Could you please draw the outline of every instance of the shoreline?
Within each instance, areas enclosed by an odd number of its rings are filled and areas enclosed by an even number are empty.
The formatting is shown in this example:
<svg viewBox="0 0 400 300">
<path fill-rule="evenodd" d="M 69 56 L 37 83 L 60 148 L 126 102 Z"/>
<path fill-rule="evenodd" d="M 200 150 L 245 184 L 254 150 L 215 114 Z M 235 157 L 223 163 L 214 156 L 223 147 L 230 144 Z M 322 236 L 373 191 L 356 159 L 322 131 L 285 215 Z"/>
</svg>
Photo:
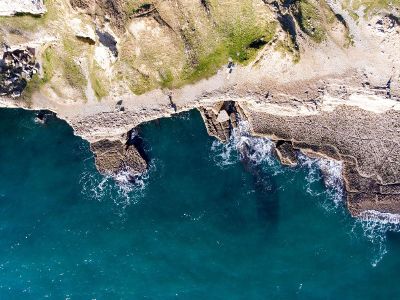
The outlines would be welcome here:
<svg viewBox="0 0 400 300">
<path fill-rule="evenodd" d="M 238 107 L 240 111 L 238 115 L 249 122 L 250 126 L 250 135 L 256 137 L 268 138 L 272 141 L 275 147 L 276 156 L 282 165 L 293 166 L 297 166 L 297 162 L 293 162 L 293 160 L 287 160 L 288 156 L 298 151 L 310 158 L 319 158 L 339 161 L 345 165 L 350 163 L 354 172 L 359 172 L 357 162 L 357 160 L 354 166 L 348 158 L 344 159 L 337 152 L 337 148 L 331 145 L 325 144 L 323 148 L 319 148 L 315 145 L 308 145 L 301 141 L 297 141 L 291 138 L 285 139 L 276 135 L 267 134 L 254 130 L 254 120 L 251 119 L 247 101 L 242 101 L 232 102 Z M 129 158 L 124 154 L 128 147 L 123 150 L 119 150 L 129 138 L 125 135 L 115 140 L 103 139 L 96 142 L 89 142 L 91 150 L 95 155 L 97 168 L 102 173 L 112 173 L 116 174 L 121 171 L 121 162 L 124 166 L 129 165 Z M 362 206 L 363 198 L 358 202 L 353 202 L 354 191 L 351 190 L 354 184 L 346 175 L 345 168 L 343 168 L 342 176 L 346 197 L 346 206 L 352 216 L 358 218 L 363 219 L 366 215 L 371 221 L 370 211 L 376 211 L 374 215 L 379 214 L 379 219 L 386 215 L 395 216 L 400 216 L 400 212 L 392 209 L 386 210 L 379 209 L 379 203 L 368 201 L 365 209 L 359 208 L 360 202 Z M 130 152 L 134 154 L 130 155 L 133 165 L 130 169 L 133 178 L 143 171 L 147 168 L 147 161 L 143 159 L 143 153 L 135 145 L 131 145 Z M 139 124 L 156 120 L 160 118 L 167 118 L 180 113 L 194 109 L 200 110 L 205 109 L 213 109 L 213 107 L 207 106 L 200 106 L 198 107 L 190 108 L 169 114 L 164 113 L 159 116 L 146 120 Z M 286 142 L 290 144 L 290 149 L 282 155 L 278 150 L 277 143 Z M 108 141 L 112 142 L 112 147 L 106 150 L 102 149 L 98 150 L 94 145 L 103 143 Z M 78 134 L 68 121 L 60 117 L 56 112 L 56 117 L 67 122 L 69 126 L 73 129 L 74 135 L 84 138 Z M 209 131 L 210 125 L 217 125 L 212 123 L 208 124 L 204 122 L 209 134 L 220 140 L 223 140 Z M 227 128 L 233 128 L 228 123 L 219 127 L 226 131 Z M 97 158 L 105 154 L 103 162 L 98 163 Z M 339 107 L 345 110 L 351 108 L 351 106 L 341 105 Z M 335 148 L 335 151 L 324 151 L 331 147 Z M 217 104 L 222 111 L 223 103 Z M 366 195 L 362 196 L 368 199 L 368 190 Z M 32 111 L 42 111 L 31 108 Z M 301 115 L 291 117 L 305 117 Z M 219 111 L 213 111 L 218 115 Z M 26 109 L 20 107 L 13 108 Z M 114 160 L 118 157 L 116 163 Z M 392 111 L 397 113 L 397 110 Z M 227 120 L 222 121 L 227 123 Z M 391 112 L 392 110 L 386 111 Z"/>
<path fill-rule="evenodd" d="M 67 23 L 57 18 L 40 32 L 42 37 L 19 39 L 11 47 L 27 52 L 30 44 L 40 63 L 44 51 L 53 44 L 63 60 L 65 39 L 55 34 L 61 25 L 72 38 L 86 37 L 85 44 L 81 44 L 84 53 L 77 53 L 71 60 L 82 73 L 78 88 L 68 84 L 60 71 L 54 73 L 54 78 L 24 98 L 0 97 L 0 107 L 18 107 L 26 109 L 52 111 L 72 127 L 75 135 L 87 140 L 103 162 L 99 169 L 115 171 L 130 165 L 141 170 L 145 167 L 145 162 L 136 148 L 128 143 L 132 130 L 143 123 L 193 109 L 200 109 L 209 133 L 223 140 L 227 139 L 239 115 L 248 120 L 252 134 L 267 137 L 279 144 L 279 154 L 282 162 L 291 165 L 295 165 L 294 150 L 301 150 L 311 155 L 322 155 L 344 162 L 343 177 L 348 195 L 348 207 L 352 215 L 360 215 L 363 211 L 376 210 L 382 213 L 400 213 L 400 97 L 400 57 L 397 50 L 400 46 L 400 26 L 387 11 L 372 16 L 369 20 L 361 17 L 356 23 L 346 10 L 329 1 L 331 9 L 346 20 L 347 27 L 342 24 L 331 29 L 324 42 L 317 44 L 297 27 L 300 61 L 294 62 L 291 54 L 278 52 L 274 39 L 264 45 L 249 64 L 227 63 L 215 75 L 175 89 L 157 88 L 138 96 L 131 92 L 124 81 L 119 81 L 116 71 L 118 57 L 105 56 L 107 70 L 101 71 L 109 80 L 109 94 L 97 100 L 89 77 L 90 65 L 93 52 L 101 50 L 107 51 L 95 35 L 82 35 L 94 28 L 101 27 L 113 36 L 116 50 L 122 51 L 121 45 L 116 42 L 124 35 L 120 32 L 114 33 L 111 25 L 84 15 L 94 23 L 77 31 L 75 22 Z M 82 12 L 66 4 L 59 9 L 74 20 L 83 17 Z M 276 40 L 287 38 L 287 33 L 282 27 L 276 31 Z M 349 47 L 343 44 L 347 28 L 352 43 Z M 231 112 L 231 104 L 224 108 L 225 103 L 233 103 L 236 110 Z M 281 12 L 272 12 L 275 17 L 281 17 Z M 30 72 L 31 77 L 37 71 L 35 66 Z M 9 65 L 7 71 L 16 71 Z M 136 19 L 131 23 L 140 22 L 145 21 Z M 10 39 L 15 37 L 9 32 Z M 85 92 L 79 93 L 79 87 Z"/>
</svg>

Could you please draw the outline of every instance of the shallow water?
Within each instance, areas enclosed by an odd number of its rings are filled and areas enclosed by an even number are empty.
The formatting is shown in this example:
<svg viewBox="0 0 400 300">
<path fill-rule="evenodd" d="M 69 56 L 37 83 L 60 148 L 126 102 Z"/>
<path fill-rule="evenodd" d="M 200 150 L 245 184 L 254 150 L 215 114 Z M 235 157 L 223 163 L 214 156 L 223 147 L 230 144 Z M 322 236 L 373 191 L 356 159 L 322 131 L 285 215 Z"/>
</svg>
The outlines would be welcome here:
<svg viewBox="0 0 400 300">
<path fill-rule="evenodd" d="M 282 167 L 270 153 L 271 145 L 267 140 L 252 138 L 240 131 L 225 147 L 208 136 L 198 113 L 194 111 L 143 125 L 139 133 L 144 138 L 151 161 L 151 168 L 138 186 L 120 184 L 97 173 L 88 143 L 73 135 L 72 129 L 64 122 L 52 117 L 46 125 L 34 123 L 34 113 L 20 110 L 0 110 L 0 299 L 40 299 L 46 297 L 57 299 L 250 299 L 370 299 L 399 297 L 400 236 L 396 225 L 356 221 L 350 217 L 343 206 L 340 185 L 335 179 L 328 189 L 324 186 L 318 167 L 328 162 L 312 161 L 303 157 L 301 166 L 294 168 Z M 245 163 L 236 150 L 247 148 Z M 339 166 L 332 165 L 333 172 Z"/>
</svg>

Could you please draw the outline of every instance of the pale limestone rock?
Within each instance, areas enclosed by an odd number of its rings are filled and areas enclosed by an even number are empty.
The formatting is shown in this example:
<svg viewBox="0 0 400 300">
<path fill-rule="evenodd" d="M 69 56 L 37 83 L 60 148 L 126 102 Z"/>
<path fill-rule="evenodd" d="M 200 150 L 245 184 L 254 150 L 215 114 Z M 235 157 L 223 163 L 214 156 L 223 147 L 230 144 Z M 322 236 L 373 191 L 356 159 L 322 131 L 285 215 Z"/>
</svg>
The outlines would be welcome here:
<svg viewBox="0 0 400 300">
<path fill-rule="evenodd" d="M 43 0 L 1 0 L 0 3 L 0 16 L 12 16 L 19 13 L 25 13 L 35 15 L 41 15 L 45 13 L 46 9 Z"/>
<path fill-rule="evenodd" d="M 96 39 L 96 35 L 93 27 L 88 24 L 83 24 L 83 23 L 80 19 L 76 18 L 73 18 L 70 23 L 72 28 L 74 31 L 75 35 L 79 38 L 87 39 L 94 43 L 95 43 Z"/>
</svg>

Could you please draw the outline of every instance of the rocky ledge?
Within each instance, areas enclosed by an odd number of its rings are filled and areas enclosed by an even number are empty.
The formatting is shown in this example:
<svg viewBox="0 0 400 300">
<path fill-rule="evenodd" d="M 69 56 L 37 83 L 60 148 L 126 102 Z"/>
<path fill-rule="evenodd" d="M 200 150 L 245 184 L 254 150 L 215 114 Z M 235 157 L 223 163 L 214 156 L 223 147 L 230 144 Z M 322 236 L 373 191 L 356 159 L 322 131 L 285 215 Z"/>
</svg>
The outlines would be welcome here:
<svg viewBox="0 0 400 300">
<path fill-rule="evenodd" d="M 73 0 L 46 1 L 47 13 L 42 0 L 2 0 L 0 4 L 0 16 L 14 16 L 0 18 L 0 43 L 12 46 L 4 48 L 0 62 L 0 106 L 50 110 L 69 123 L 76 134 L 89 141 L 101 173 L 114 174 L 127 171 L 133 179 L 147 168 L 146 155 L 132 130 L 142 123 L 196 108 L 200 111 L 209 134 L 226 143 L 239 118 L 246 119 L 253 134 L 267 137 L 275 141 L 277 157 L 286 165 L 296 166 L 298 152 L 342 161 L 348 208 L 354 216 L 362 216 L 366 210 L 400 214 L 400 121 L 400 5 L 395 1 L 298 0 L 294 1 L 241 0 L 195 1 L 177 1 L 173 6 L 162 0 L 141 1 Z"/>
<path fill-rule="evenodd" d="M 347 196 L 347 205 L 352 215 L 357 216 L 364 212 L 374 210 L 387 213 L 400 214 L 400 111 L 389 110 L 381 113 L 371 112 L 358 107 L 340 106 L 332 110 L 306 116 L 280 116 L 275 114 L 254 110 L 245 102 L 232 103 L 228 102 L 218 104 L 208 108 L 202 108 L 201 111 L 209 134 L 224 142 L 228 140 L 231 129 L 235 126 L 237 118 L 246 119 L 250 123 L 253 134 L 269 138 L 275 142 L 275 152 L 282 163 L 289 166 L 297 166 L 297 152 L 301 152 L 307 156 L 327 158 L 343 162 L 343 174 L 344 184 Z"/>
<path fill-rule="evenodd" d="M 95 160 L 97 168 L 101 173 L 113 176 L 117 175 L 121 173 L 126 173 L 129 177 L 129 181 L 135 181 L 136 177 L 139 176 L 145 172 L 147 168 L 147 164 L 146 157 L 139 146 L 134 142 L 135 138 L 130 136 L 129 137 L 126 142 L 119 140 L 107 140 L 107 139 L 98 141 L 91 144 L 91 149 L 95 156 Z"/>
<path fill-rule="evenodd" d="M 276 141 L 283 141 L 287 147 L 300 150 L 307 154 L 323 156 L 343 162 L 343 175 L 347 196 L 347 202 L 350 212 L 357 217 L 362 211 L 371 210 L 400 214 L 400 111 L 389 111 L 378 114 L 355 107 L 339 107 L 331 112 L 325 112 L 312 116 L 280 116 L 252 111 L 248 113 L 255 134 L 269 137 Z M 290 158 L 281 160 L 292 162 Z"/>
</svg>

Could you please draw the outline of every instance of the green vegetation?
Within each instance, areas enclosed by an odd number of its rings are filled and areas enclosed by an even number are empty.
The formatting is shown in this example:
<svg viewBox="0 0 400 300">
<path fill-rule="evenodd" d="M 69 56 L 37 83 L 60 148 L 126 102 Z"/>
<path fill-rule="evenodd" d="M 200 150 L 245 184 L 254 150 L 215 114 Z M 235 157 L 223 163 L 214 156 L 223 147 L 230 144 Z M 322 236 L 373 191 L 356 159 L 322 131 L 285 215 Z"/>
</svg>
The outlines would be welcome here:
<svg viewBox="0 0 400 300">
<path fill-rule="evenodd" d="M 297 12 L 296 17 L 302 30 L 303 31 L 312 38 L 315 42 L 320 43 L 326 39 L 326 34 L 327 34 L 326 30 L 324 26 L 324 20 L 321 14 L 321 10 L 316 4 L 311 1 L 307 0 L 300 0 L 297 4 Z"/>
<path fill-rule="evenodd" d="M 40 78 L 38 74 L 34 74 L 31 80 L 28 82 L 26 87 L 22 93 L 21 99 L 23 99 L 28 105 L 29 106 L 31 105 L 31 101 L 33 93 L 40 90 L 41 87 L 43 86 L 44 82 L 42 78 Z"/>
<path fill-rule="evenodd" d="M 232 28 L 228 34 L 226 43 L 225 43 L 229 56 L 234 60 L 241 63 L 245 63 L 253 59 L 260 48 L 265 44 L 271 40 L 275 32 L 276 24 L 272 23 L 267 26 L 259 27 L 252 24 L 247 25 L 246 23 L 242 23 L 237 25 Z M 259 46 L 252 46 L 253 42 L 255 44 L 259 42 Z"/>
<path fill-rule="evenodd" d="M 152 8 L 152 4 L 148 3 L 144 3 L 142 4 L 138 7 L 132 10 L 133 13 L 135 14 L 147 11 Z"/>
<path fill-rule="evenodd" d="M 200 56 L 197 64 L 194 68 L 188 65 L 183 72 L 182 77 L 183 81 L 189 83 L 193 83 L 203 78 L 207 78 L 215 74 L 221 66 L 227 62 L 229 58 L 229 55 L 227 50 L 222 43 L 219 47 L 218 47 L 211 53 Z"/>
<path fill-rule="evenodd" d="M 44 52 L 42 58 L 43 82 L 46 83 L 50 81 L 54 74 L 55 62 L 57 58 L 54 49 L 50 47 L 48 47 Z"/>
<path fill-rule="evenodd" d="M 37 31 L 39 27 L 43 27 L 47 24 L 52 21 L 57 20 L 59 13 L 59 9 L 57 6 L 59 5 L 56 0 L 46 0 L 45 3 L 47 11 L 43 16 L 35 16 L 28 14 L 18 14 L 14 16 L 10 17 L 0 17 L 0 26 L 3 28 L 9 29 L 14 32 L 23 31 L 27 31 L 32 32 Z"/>
<path fill-rule="evenodd" d="M 42 72 L 42 77 L 39 76 L 39 74 L 34 74 L 31 80 L 27 82 L 27 86 L 23 92 L 22 97 L 24 100 L 29 101 L 31 98 L 33 93 L 40 90 L 42 86 L 49 82 L 53 76 L 54 72 L 54 66 L 56 57 L 54 51 L 51 47 L 47 47 L 42 56 L 42 66 L 41 64 Z"/>
<path fill-rule="evenodd" d="M 290 37 L 288 37 L 284 40 L 282 40 L 278 41 L 275 47 L 275 50 L 281 53 L 283 56 L 288 54 L 292 56 L 292 59 L 293 63 L 298 63 L 300 60 L 300 55 L 299 51 L 295 48 L 295 44 L 294 43 Z"/>
<path fill-rule="evenodd" d="M 126 16 L 126 19 L 135 14 L 137 14 L 148 10 L 152 7 L 153 3 L 145 0 L 130 0 L 124 2 L 123 10 Z"/>
<path fill-rule="evenodd" d="M 354 39 L 353 35 L 352 35 L 349 33 L 347 33 L 346 36 L 346 40 L 344 46 L 346 48 L 348 48 L 354 46 Z"/>
<path fill-rule="evenodd" d="M 70 86 L 79 90 L 82 92 L 84 91 L 84 87 L 87 85 L 87 80 L 81 69 L 80 65 L 78 65 L 76 61 L 78 57 L 81 53 L 82 47 L 85 44 L 77 39 L 73 39 L 65 38 L 63 41 L 64 53 L 60 56 L 62 61 L 62 68 L 64 77 L 67 81 Z"/>
<path fill-rule="evenodd" d="M 168 88 L 172 87 L 172 84 L 174 80 L 174 77 L 171 70 L 165 70 L 167 71 L 162 70 L 158 72 L 161 79 L 161 87 L 164 88 Z"/>
<path fill-rule="evenodd" d="M 98 100 L 101 100 L 102 97 L 108 96 L 109 92 L 108 93 L 109 86 L 109 82 L 100 75 L 104 72 L 96 62 L 94 62 L 94 64 L 91 70 L 90 75 L 90 79 L 91 85 Z"/>
<path fill-rule="evenodd" d="M 23 93 L 23 99 L 29 99 L 35 91 L 39 90 L 46 84 L 50 82 L 57 71 L 61 71 L 68 84 L 82 92 L 82 95 L 87 82 L 86 78 L 82 72 L 81 68 L 75 61 L 75 56 L 79 49 L 74 44 L 72 40 L 63 40 L 64 50 L 62 55 L 57 51 L 55 46 L 50 46 L 45 49 L 42 55 L 41 60 L 42 76 L 36 73 L 28 83 Z"/>
<path fill-rule="evenodd" d="M 150 80 L 149 76 L 146 76 L 142 74 L 138 74 L 135 78 L 135 80 L 133 81 L 129 81 L 129 88 L 133 93 L 137 95 L 141 95 L 157 87 Z"/>
<path fill-rule="evenodd" d="M 253 0 L 242 0 L 238 1 L 224 0 L 207 0 L 207 11 L 199 0 L 196 4 L 182 3 L 179 8 L 165 4 L 165 2 L 154 0 L 147 1 L 133 0 L 126 3 L 124 11 L 134 13 L 149 9 L 153 5 L 157 10 L 157 22 L 150 18 L 140 18 L 134 19 L 133 24 L 146 23 L 145 34 L 142 29 L 132 29 L 138 40 L 134 41 L 128 39 L 123 41 L 121 45 L 120 61 L 117 68 L 134 94 L 141 94 L 156 87 L 167 88 L 177 88 L 189 83 L 193 83 L 199 80 L 214 75 L 231 58 L 235 63 L 247 64 L 255 58 L 259 50 L 273 38 L 277 26 L 268 7 Z M 145 28 L 142 24 L 136 28 Z M 160 32 L 155 36 L 153 32 Z"/>
<path fill-rule="evenodd" d="M 72 87 L 78 88 L 79 90 L 83 91 L 83 88 L 86 86 L 87 82 L 86 78 L 82 72 L 81 67 L 70 57 L 63 59 L 63 74 L 69 85 Z"/>
</svg>

